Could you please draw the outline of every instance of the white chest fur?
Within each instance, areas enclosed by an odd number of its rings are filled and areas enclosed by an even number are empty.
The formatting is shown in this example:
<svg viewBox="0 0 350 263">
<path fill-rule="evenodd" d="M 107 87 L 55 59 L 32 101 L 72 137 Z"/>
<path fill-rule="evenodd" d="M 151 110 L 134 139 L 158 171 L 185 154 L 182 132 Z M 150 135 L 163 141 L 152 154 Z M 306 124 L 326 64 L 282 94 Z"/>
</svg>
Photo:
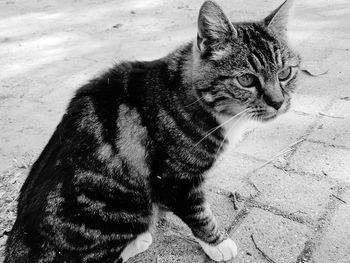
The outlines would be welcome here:
<svg viewBox="0 0 350 263">
<path fill-rule="evenodd" d="M 234 147 L 242 140 L 244 136 L 243 135 L 257 127 L 258 123 L 258 122 L 248 119 L 244 117 L 230 120 L 230 118 L 228 117 L 217 117 L 218 120 L 222 126 L 224 133 L 225 138 L 227 139 L 229 143 L 228 147 L 230 148 Z"/>
<path fill-rule="evenodd" d="M 224 147 L 224 151 L 216 161 L 214 164 L 206 173 L 207 179 L 212 178 L 219 174 L 220 174 L 224 171 L 219 167 L 221 167 L 222 161 L 229 160 L 227 154 L 230 154 L 230 150 L 234 148 L 244 137 L 244 134 L 250 131 L 259 125 L 259 123 L 255 121 L 244 118 L 235 118 L 230 121 L 228 117 L 218 117 L 217 119 L 222 126 L 224 133 L 225 139 L 228 139 L 228 144 Z"/>
</svg>

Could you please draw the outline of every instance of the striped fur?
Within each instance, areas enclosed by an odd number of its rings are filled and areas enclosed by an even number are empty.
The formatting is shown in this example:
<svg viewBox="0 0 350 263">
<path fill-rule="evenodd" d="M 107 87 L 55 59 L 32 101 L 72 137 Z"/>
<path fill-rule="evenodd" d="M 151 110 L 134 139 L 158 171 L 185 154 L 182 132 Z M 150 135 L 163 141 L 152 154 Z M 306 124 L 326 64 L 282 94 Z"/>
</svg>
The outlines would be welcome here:
<svg viewBox="0 0 350 263">
<path fill-rule="evenodd" d="M 202 186 L 206 176 L 224 148 L 226 138 L 240 136 L 236 134 L 227 136 L 233 126 L 235 131 L 241 130 L 237 126 L 249 119 L 264 121 L 274 118 L 288 109 L 290 92 L 294 89 L 297 75 L 296 69 L 288 80 L 281 82 L 276 77 L 283 68 L 290 66 L 297 68 L 300 58 L 288 47 L 286 38 L 268 27 L 270 22 L 278 23 L 270 17 L 269 22 L 243 23 L 231 24 L 220 8 L 214 2 L 208 1 L 203 4 L 199 17 L 200 30 L 198 39 L 200 43 L 190 42 L 162 59 L 149 62 L 128 62 L 117 65 L 101 76 L 89 82 L 77 91 L 60 123 L 40 156 L 33 166 L 21 190 L 18 202 L 18 215 L 7 242 L 5 263 L 24 262 L 122 262 L 121 253 L 140 235 L 148 232 L 156 220 L 157 213 L 155 207 L 166 207 L 182 219 L 204 246 L 205 251 L 209 251 L 217 245 L 223 247 L 232 246 L 232 241 L 226 242 L 207 203 Z M 237 81 L 237 77 L 245 73 L 254 74 L 259 82 L 255 87 L 243 88 Z M 270 104 L 276 94 L 283 94 L 284 100 L 282 107 L 276 110 Z"/>
</svg>

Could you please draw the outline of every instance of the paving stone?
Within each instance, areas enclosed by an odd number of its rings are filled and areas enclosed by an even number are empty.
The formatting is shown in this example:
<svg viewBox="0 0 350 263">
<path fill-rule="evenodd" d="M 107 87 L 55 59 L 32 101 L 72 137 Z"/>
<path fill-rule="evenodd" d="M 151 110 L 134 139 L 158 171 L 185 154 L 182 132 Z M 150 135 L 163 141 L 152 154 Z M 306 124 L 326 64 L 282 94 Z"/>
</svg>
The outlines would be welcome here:
<svg viewBox="0 0 350 263">
<path fill-rule="evenodd" d="M 342 198 L 347 204 L 341 204 L 333 217 L 329 227 L 328 228 L 325 235 L 322 240 L 320 246 L 316 250 L 314 254 L 314 261 L 318 263 L 327 263 L 331 262 L 342 263 L 350 263 L 350 190 Z"/>
<path fill-rule="evenodd" d="M 60 117 L 57 116 L 53 117 L 53 115 L 47 111 L 47 106 L 46 108 L 42 105 L 36 102 L 30 101 L 26 101 L 26 111 L 21 107 L 13 109 L 11 118 L 7 119 L 3 122 L 7 129 L 3 131 L 1 135 L 3 139 L 0 146 L 2 155 L 6 155 L 12 159 L 20 160 L 23 156 L 29 155 L 33 157 L 37 156 L 45 146 L 56 126 Z M 34 114 L 24 115 L 25 111 L 32 112 Z M 6 113 L 0 112 L 0 120 Z M 23 124 L 20 126 L 18 125 L 18 121 Z M 7 169 L 12 167 L 2 167 Z"/>
<path fill-rule="evenodd" d="M 249 134 L 249 137 L 239 144 L 235 151 L 251 155 L 260 159 L 268 160 L 278 153 L 278 152 L 294 142 L 304 134 L 312 123 L 314 122 L 315 118 L 311 116 L 304 116 L 289 112 L 289 113 L 282 115 L 274 121 L 261 125 Z"/>
<path fill-rule="evenodd" d="M 350 59 L 350 52 L 343 49 L 339 50 L 335 49 L 334 46 L 330 47 L 320 47 L 314 43 L 316 41 L 311 38 L 300 46 L 298 46 L 298 50 L 302 54 L 303 60 L 301 67 L 303 69 L 310 69 L 310 65 L 312 70 L 317 72 L 314 73 L 323 73 L 325 74 L 314 77 L 307 74 L 300 74 L 298 87 L 294 97 L 297 98 L 299 93 L 309 97 L 310 101 L 305 103 L 302 111 L 309 112 L 308 108 L 314 109 L 324 105 L 324 102 L 333 98 L 337 98 L 348 95 L 349 91 L 347 83 L 349 83 L 350 79 L 348 72 L 348 64 L 343 62 Z M 292 100 L 293 104 L 299 105 L 297 100 Z M 317 43 L 322 42 L 322 41 L 317 40 Z M 337 42 L 346 43 L 343 41 L 339 41 Z"/>
<path fill-rule="evenodd" d="M 309 64 L 318 65 L 322 64 L 324 60 L 325 60 L 333 53 L 334 49 L 330 48 L 318 48 L 318 47 L 314 45 L 314 41 L 311 39 L 307 39 L 307 40 L 296 47 L 297 50 L 301 56 L 302 60 L 301 63 L 302 67 Z"/>
<path fill-rule="evenodd" d="M 235 210 L 234 207 L 232 200 L 227 196 L 217 194 L 208 192 L 207 199 L 210 204 L 212 211 L 215 216 L 218 223 L 221 229 L 226 229 L 231 226 L 232 223 L 234 219 L 237 215 L 241 208 L 241 204 L 237 204 L 239 210 Z"/>
<path fill-rule="evenodd" d="M 327 84 L 329 78 L 332 73 L 328 73 L 317 77 L 317 78 L 301 71 L 299 74 L 299 79 L 296 90 L 292 97 L 291 104 L 291 110 L 295 110 L 311 114 L 317 114 L 331 101 L 332 97 L 329 96 L 329 92 L 320 91 L 320 87 L 324 86 L 329 87 Z M 310 38 L 297 48 L 302 57 L 301 70 L 309 70 L 314 73 L 323 73 L 329 71 L 329 65 L 325 63 L 326 59 L 334 53 L 334 49 L 330 48 L 317 48 Z M 332 78 L 335 78 L 334 74 Z"/>
<path fill-rule="evenodd" d="M 176 234 L 170 230 L 166 228 L 159 229 L 156 234 L 153 238 L 153 242 L 149 249 L 145 252 L 140 254 L 133 258 L 127 263 L 152 263 L 156 262 L 161 263 L 176 262 L 191 263 L 196 262 L 200 263 L 205 261 L 207 259 L 205 254 L 202 250 L 200 246 L 196 242 L 181 238 Z"/>
<path fill-rule="evenodd" d="M 234 150 L 228 150 L 222 157 L 215 165 L 208 176 L 206 183 L 208 186 L 222 189 L 226 191 L 233 192 L 239 190 L 239 193 L 245 196 L 254 195 L 256 191 L 243 182 L 246 177 L 248 173 L 262 164 L 262 162 L 251 159 L 234 152 Z"/>
<path fill-rule="evenodd" d="M 339 100 L 325 113 L 333 116 L 342 117 L 344 118 L 333 118 L 324 116 L 315 130 L 310 134 L 309 138 L 313 140 L 321 141 L 343 147 L 350 147 L 350 97 L 344 97 L 347 99 Z"/>
<path fill-rule="evenodd" d="M 304 142 L 300 147 L 295 154 L 290 160 L 290 167 L 298 171 L 327 176 L 340 179 L 346 182 L 350 182 L 350 151 L 327 146 L 319 143 Z"/>
<path fill-rule="evenodd" d="M 322 37 L 314 37 L 315 41 L 318 41 L 318 48 L 327 48 L 332 47 L 335 49 L 344 50 L 345 52 L 347 48 L 348 49 L 350 45 L 350 41 L 348 38 L 344 37 L 339 37 L 339 34 L 337 34 L 339 38 L 338 39 L 338 40 L 341 39 L 341 41 L 333 41 L 335 40 L 331 37 L 326 37 L 328 38 Z"/>
<path fill-rule="evenodd" d="M 316 221 L 324 212 L 324 210 L 329 201 L 329 196 L 332 192 L 331 187 L 333 186 L 325 180 L 318 180 L 309 176 L 299 175 L 295 173 L 285 172 L 272 166 L 267 166 L 256 173 L 251 179 L 253 182 L 261 192 L 255 199 L 256 200 L 264 204 L 275 207 L 292 215 L 303 217 L 306 216 Z"/>
<path fill-rule="evenodd" d="M 259 263 L 268 262 L 259 253 L 252 242 L 251 235 L 253 234 L 254 239 L 258 247 L 272 259 L 276 262 L 281 263 L 290 263 L 295 262 L 297 257 L 304 247 L 304 244 L 309 235 L 309 230 L 306 226 L 273 214 L 257 208 L 254 208 L 245 220 L 231 235 L 236 242 L 239 250 L 238 256 L 234 262 L 251 263 Z"/>
<path fill-rule="evenodd" d="M 301 114 L 303 113 L 308 114 L 317 115 L 330 103 L 331 99 L 331 98 L 327 96 L 323 96 L 320 94 L 319 96 L 307 94 L 308 91 L 306 89 L 305 91 L 301 90 L 300 92 L 294 94 L 293 97 L 291 106 L 291 110 Z M 304 86 L 300 88 L 303 90 Z"/>
<path fill-rule="evenodd" d="M 301 74 L 299 82 L 299 86 L 297 90 L 297 94 L 300 93 L 298 94 L 308 95 L 309 97 L 320 98 L 323 100 L 328 100 L 332 99 L 333 95 L 332 97 L 330 93 L 329 87 L 332 87 L 332 80 L 336 78 L 336 74 L 332 72 L 317 77 L 313 77 L 306 74 Z M 323 71 L 321 70 L 325 67 L 327 71 L 329 69 L 323 65 L 319 65 L 316 63 L 311 65 L 314 67 L 319 68 L 318 70 Z M 316 106 L 310 103 L 310 107 L 317 107 L 317 104 Z M 308 104 L 306 104 L 307 108 Z M 307 66 L 306 69 L 308 69 Z"/>
<path fill-rule="evenodd" d="M 349 95 L 349 89 L 347 83 L 349 83 L 350 79 L 348 72 L 348 64 L 343 62 L 350 59 L 350 52 L 342 50 L 334 50 L 326 59 L 321 62 L 313 64 L 314 66 L 319 67 L 320 72 L 324 72 L 325 74 L 316 77 L 308 76 L 302 76 L 299 82 L 301 86 L 298 90 L 298 92 L 302 92 L 311 96 L 327 98 L 338 98 Z"/>
<path fill-rule="evenodd" d="M 13 164 L 13 160 L 12 160 L 8 157 L 7 157 L 4 155 L 0 155 L 0 174 L 1 174 L 7 171 Z M 1 147 L 0 150 L 1 152 Z"/>
</svg>

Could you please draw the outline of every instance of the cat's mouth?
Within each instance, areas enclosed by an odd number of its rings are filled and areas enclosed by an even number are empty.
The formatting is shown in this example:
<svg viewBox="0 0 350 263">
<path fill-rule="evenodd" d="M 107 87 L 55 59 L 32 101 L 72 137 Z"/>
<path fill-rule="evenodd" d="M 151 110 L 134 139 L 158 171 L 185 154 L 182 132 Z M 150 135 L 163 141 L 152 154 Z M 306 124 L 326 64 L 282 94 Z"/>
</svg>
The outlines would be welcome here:
<svg viewBox="0 0 350 263">
<path fill-rule="evenodd" d="M 253 115 L 255 119 L 262 122 L 266 122 L 274 119 L 280 115 L 285 113 L 289 110 L 290 106 L 290 99 L 288 98 L 278 110 L 274 109 L 274 108 L 269 106 L 256 108 L 254 111 Z"/>
<path fill-rule="evenodd" d="M 265 122 L 271 120 L 275 118 L 279 115 L 277 111 L 273 112 L 271 110 L 271 112 L 264 109 L 258 109 L 254 111 L 253 116 L 257 121 Z"/>
<path fill-rule="evenodd" d="M 276 113 L 270 114 L 264 114 L 257 117 L 258 119 L 259 120 L 264 122 L 272 120 L 276 118 L 279 115 L 276 110 Z"/>
</svg>

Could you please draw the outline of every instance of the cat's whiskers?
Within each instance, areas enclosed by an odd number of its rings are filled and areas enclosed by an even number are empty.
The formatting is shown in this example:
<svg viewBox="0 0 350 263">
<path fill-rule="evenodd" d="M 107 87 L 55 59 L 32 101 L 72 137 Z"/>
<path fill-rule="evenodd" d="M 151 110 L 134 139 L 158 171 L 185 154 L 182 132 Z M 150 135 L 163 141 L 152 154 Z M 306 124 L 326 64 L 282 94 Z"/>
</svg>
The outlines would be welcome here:
<svg viewBox="0 0 350 263">
<path fill-rule="evenodd" d="M 198 99 L 193 102 L 189 104 L 184 106 L 186 108 L 191 106 L 203 99 L 203 97 L 199 97 Z"/>
<path fill-rule="evenodd" d="M 209 131 L 205 136 L 196 143 L 194 147 L 198 146 L 200 143 L 214 132 L 226 124 L 230 122 L 236 118 L 240 116 L 250 110 L 248 109 L 250 108 L 248 108 L 244 110 L 235 115 L 222 123 L 216 127 L 215 127 L 210 130 Z"/>
<path fill-rule="evenodd" d="M 257 141 L 257 132 L 255 127 L 252 131 L 252 138 L 254 145 Z M 255 116 L 251 116 L 250 120 L 256 121 L 256 120 Z"/>
<path fill-rule="evenodd" d="M 251 136 L 254 143 L 258 142 L 257 141 L 257 129 L 255 126 L 251 132 L 250 131 L 250 136 Z M 251 111 L 248 117 L 248 120 L 257 121 L 257 119 L 255 115 L 251 113 L 254 113 L 254 109 L 251 109 Z"/>
</svg>

